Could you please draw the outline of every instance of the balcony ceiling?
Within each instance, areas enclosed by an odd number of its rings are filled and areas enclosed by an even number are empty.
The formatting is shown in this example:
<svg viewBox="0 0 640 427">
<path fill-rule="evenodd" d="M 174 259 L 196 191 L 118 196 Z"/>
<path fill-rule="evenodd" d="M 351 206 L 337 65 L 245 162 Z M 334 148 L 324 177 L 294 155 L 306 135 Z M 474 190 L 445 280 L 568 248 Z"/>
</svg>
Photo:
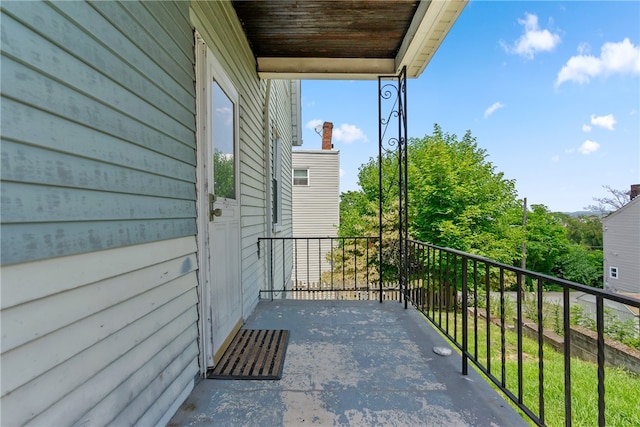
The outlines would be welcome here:
<svg viewBox="0 0 640 427">
<path fill-rule="evenodd" d="M 261 78 L 310 79 L 373 79 L 380 75 L 396 74 L 406 65 L 408 77 L 418 77 L 429 62 L 466 4 L 467 0 L 428 1 L 408 0 L 322 0 L 318 1 L 290 0 L 260 0 L 254 1 L 234 0 L 233 5 L 257 61 L 258 72 Z"/>
</svg>

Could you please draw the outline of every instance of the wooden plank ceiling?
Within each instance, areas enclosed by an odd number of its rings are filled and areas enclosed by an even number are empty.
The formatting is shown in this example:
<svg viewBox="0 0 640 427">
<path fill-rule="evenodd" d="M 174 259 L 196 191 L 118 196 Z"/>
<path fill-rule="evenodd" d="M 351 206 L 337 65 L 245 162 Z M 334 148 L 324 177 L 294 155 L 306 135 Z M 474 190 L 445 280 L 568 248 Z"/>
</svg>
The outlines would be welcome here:
<svg viewBox="0 0 640 427">
<path fill-rule="evenodd" d="M 412 0 L 386 0 L 297 1 L 273 0 L 241 1 L 232 2 L 254 53 L 257 57 L 308 58 L 395 58 L 420 1 Z"/>
<path fill-rule="evenodd" d="M 428 63 L 466 4 L 467 0 L 244 0 L 233 0 L 232 3 L 256 59 L 258 74 L 264 78 L 355 78 L 370 79 L 382 75 L 395 74 L 406 65 L 409 77 L 417 77 Z"/>
</svg>

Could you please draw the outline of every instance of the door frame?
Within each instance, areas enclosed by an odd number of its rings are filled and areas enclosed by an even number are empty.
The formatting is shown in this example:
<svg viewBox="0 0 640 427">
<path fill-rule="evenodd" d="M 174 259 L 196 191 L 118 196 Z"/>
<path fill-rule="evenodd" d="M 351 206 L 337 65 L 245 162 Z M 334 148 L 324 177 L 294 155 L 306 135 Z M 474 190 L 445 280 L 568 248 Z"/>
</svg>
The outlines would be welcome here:
<svg viewBox="0 0 640 427">
<path fill-rule="evenodd" d="M 209 260 L 209 194 L 213 190 L 209 188 L 208 173 L 210 159 L 208 155 L 209 150 L 210 122 L 210 100 L 207 83 L 209 75 L 208 69 L 210 61 L 213 69 L 213 76 L 224 91 L 232 90 L 234 96 L 236 111 L 234 130 L 237 140 L 236 166 L 235 171 L 236 193 L 238 208 L 241 212 L 240 195 L 240 166 L 239 117 L 240 111 L 238 91 L 220 63 L 199 33 L 195 30 L 194 35 L 195 39 L 196 111 L 196 192 L 197 226 L 198 292 L 199 363 L 201 375 L 205 376 L 216 355 L 211 343 L 213 341 L 210 316 L 212 304 L 211 295 L 211 288 L 213 283 Z M 240 284 L 240 304 L 241 322 L 235 326 L 234 330 L 238 330 L 244 319 L 243 290 Z M 240 249 L 239 254 L 240 272 L 242 259 Z M 231 340 L 227 337 L 226 344 Z"/>
</svg>

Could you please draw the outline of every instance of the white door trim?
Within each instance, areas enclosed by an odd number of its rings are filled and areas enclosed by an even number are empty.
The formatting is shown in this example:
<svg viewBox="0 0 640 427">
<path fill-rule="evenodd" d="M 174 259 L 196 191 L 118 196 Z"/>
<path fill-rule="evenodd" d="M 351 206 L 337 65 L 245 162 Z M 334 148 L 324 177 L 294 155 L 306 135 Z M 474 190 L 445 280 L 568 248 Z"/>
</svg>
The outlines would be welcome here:
<svg viewBox="0 0 640 427">
<path fill-rule="evenodd" d="M 198 323 L 199 333 L 199 365 L 201 375 L 206 375 L 207 367 L 207 355 L 213 350 L 206 348 L 211 339 L 208 327 L 207 309 L 210 305 L 210 293 L 205 290 L 209 288 L 209 279 L 210 275 L 207 248 L 208 216 L 208 199 L 203 196 L 208 194 L 208 186 L 206 172 L 206 158 L 203 154 L 207 148 L 206 136 L 208 131 L 206 114 L 207 106 L 206 85 L 202 84 L 206 77 L 206 44 L 196 30 L 195 35 L 195 58 L 196 64 L 195 68 L 196 80 L 196 161 L 197 227 L 198 290 L 198 309 L 199 319 Z"/>
<path fill-rule="evenodd" d="M 197 209 L 198 278 L 199 282 L 198 292 L 199 302 L 199 362 L 201 374 L 206 374 L 207 368 L 212 366 L 215 354 L 219 349 L 213 348 L 221 338 L 212 336 L 217 332 L 210 328 L 214 321 L 211 309 L 215 303 L 212 299 L 212 289 L 215 285 L 211 264 L 212 248 L 211 223 L 209 219 L 209 193 L 213 193 L 213 184 L 209 175 L 211 170 L 213 157 L 209 146 L 212 138 L 211 107 L 212 103 L 210 81 L 215 80 L 218 85 L 234 103 L 235 163 L 236 200 L 220 198 L 215 207 L 221 206 L 218 202 L 234 205 L 239 216 L 240 206 L 240 181 L 239 142 L 239 93 L 228 77 L 219 61 L 215 58 L 201 36 L 195 31 L 196 77 L 196 155 L 197 169 L 196 173 Z M 244 317 L 242 299 L 242 287 L 239 283 L 240 304 L 237 308 L 241 321 Z M 239 249 L 237 256 L 241 264 L 241 254 Z M 242 271 L 239 266 L 238 275 Z M 238 247 L 242 246 L 238 240 Z"/>
</svg>

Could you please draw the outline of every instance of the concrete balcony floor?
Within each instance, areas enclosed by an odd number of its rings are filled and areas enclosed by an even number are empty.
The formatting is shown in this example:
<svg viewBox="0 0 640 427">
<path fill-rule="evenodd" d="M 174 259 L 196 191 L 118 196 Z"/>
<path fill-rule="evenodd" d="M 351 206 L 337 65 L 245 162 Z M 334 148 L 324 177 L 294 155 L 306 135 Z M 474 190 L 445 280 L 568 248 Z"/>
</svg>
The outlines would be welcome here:
<svg viewBox="0 0 640 427">
<path fill-rule="evenodd" d="M 294 426 L 317 425 L 385 426 L 526 426 L 525 421 L 470 367 L 468 376 L 461 375 L 461 358 L 454 350 L 450 356 L 440 356 L 433 352 L 434 347 L 451 347 L 417 311 L 397 302 L 345 301 L 274 300 L 260 302 L 243 327 L 249 329 L 289 329 L 290 335 L 282 379 L 273 381 L 233 380 L 201 380 L 171 421 L 170 426 L 214 425 L 219 426 Z"/>
</svg>

